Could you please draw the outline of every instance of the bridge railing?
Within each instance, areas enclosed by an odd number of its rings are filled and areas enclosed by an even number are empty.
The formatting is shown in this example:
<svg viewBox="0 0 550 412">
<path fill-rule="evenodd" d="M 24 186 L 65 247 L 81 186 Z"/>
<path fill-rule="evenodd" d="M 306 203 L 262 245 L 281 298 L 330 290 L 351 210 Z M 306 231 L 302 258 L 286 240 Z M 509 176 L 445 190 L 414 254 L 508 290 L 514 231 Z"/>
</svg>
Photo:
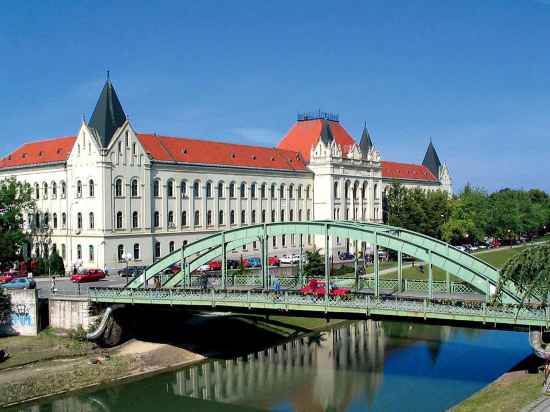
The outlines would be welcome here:
<svg viewBox="0 0 550 412">
<path fill-rule="evenodd" d="M 521 307 L 511 305 L 494 307 L 482 302 L 462 301 L 454 299 L 437 299 L 429 300 L 425 298 L 382 296 L 376 299 L 372 295 L 361 293 L 351 294 L 343 297 L 304 295 L 295 291 L 286 291 L 279 293 L 267 290 L 208 290 L 175 288 L 163 289 L 150 289 L 90 288 L 90 300 L 98 302 L 179 305 L 194 307 L 224 307 L 235 308 L 239 310 L 255 308 L 262 309 L 276 309 L 287 310 L 291 307 L 295 310 L 312 310 L 342 313 L 373 313 L 378 315 L 399 316 L 406 316 L 479 322 L 501 323 L 511 325 L 528 326 L 550 326 L 550 313 L 546 307 L 531 306 Z"/>
</svg>

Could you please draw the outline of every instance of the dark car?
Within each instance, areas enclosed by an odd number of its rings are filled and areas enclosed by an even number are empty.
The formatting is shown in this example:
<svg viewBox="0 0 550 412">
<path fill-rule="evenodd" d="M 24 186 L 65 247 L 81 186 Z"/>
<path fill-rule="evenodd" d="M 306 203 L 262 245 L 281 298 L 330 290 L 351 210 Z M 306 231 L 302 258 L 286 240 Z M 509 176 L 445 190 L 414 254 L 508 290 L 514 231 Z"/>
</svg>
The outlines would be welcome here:
<svg viewBox="0 0 550 412">
<path fill-rule="evenodd" d="M 146 266 L 129 266 L 128 268 L 124 268 L 119 270 L 118 273 L 121 277 L 134 277 L 143 272 L 146 268 Z"/>
<path fill-rule="evenodd" d="M 238 269 L 240 265 L 239 262 L 239 261 L 232 259 L 228 259 L 226 262 L 226 268 L 229 269 Z"/>
</svg>

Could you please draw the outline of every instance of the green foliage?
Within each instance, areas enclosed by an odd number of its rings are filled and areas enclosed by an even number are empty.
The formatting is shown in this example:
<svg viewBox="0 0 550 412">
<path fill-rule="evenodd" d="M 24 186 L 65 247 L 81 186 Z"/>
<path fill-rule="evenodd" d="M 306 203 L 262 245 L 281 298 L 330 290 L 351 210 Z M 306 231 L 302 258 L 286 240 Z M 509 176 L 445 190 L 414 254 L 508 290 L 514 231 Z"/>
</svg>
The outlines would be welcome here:
<svg viewBox="0 0 550 412">
<path fill-rule="evenodd" d="M 304 266 L 304 275 L 307 277 L 315 277 L 324 275 L 325 271 L 324 262 L 324 258 L 320 255 L 319 249 L 316 248 L 311 251 L 306 251 L 307 261 Z"/>
<path fill-rule="evenodd" d="M 550 244 L 544 242 L 544 244 L 532 246 L 515 255 L 506 262 L 502 269 L 498 289 L 497 287 L 496 299 L 500 298 L 503 285 L 511 281 L 523 296 L 524 301 L 531 299 L 541 299 L 545 302 L 549 296 L 550 290 Z"/>
<path fill-rule="evenodd" d="M 79 324 L 77 328 L 75 330 L 71 330 L 69 333 L 69 337 L 77 341 L 82 342 L 87 340 L 87 333 L 85 329 Z"/>
<path fill-rule="evenodd" d="M 17 259 L 26 241 L 28 241 L 28 234 L 23 231 L 24 213 L 34 210 L 34 201 L 31 195 L 32 191 L 30 185 L 19 182 L 14 178 L 11 178 L 0 181 L 0 260 L 4 265 L 8 265 Z"/>
<path fill-rule="evenodd" d="M 10 314 L 11 310 L 11 305 L 10 296 L 6 293 L 4 289 L 0 289 L 0 324 L 1 324 L 6 320 L 7 320 Z"/>
<path fill-rule="evenodd" d="M 64 275 L 65 273 L 65 269 L 64 265 L 63 260 L 59 254 L 58 254 L 56 249 L 54 249 L 50 255 L 49 259 L 50 273 L 53 275 Z"/>
</svg>

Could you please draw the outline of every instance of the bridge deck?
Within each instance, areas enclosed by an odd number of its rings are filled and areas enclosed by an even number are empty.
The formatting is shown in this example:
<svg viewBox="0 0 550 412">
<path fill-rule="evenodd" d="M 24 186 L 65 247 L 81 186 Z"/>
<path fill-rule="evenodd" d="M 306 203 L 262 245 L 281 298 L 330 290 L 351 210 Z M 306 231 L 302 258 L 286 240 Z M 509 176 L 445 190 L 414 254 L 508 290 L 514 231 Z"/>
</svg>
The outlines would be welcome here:
<svg viewBox="0 0 550 412">
<path fill-rule="evenodd" d="M 90 301 L 104 303 L 167 305 L 206 310 L 219 309 L 240 311 L 244 309 L 278 313 L 293 312 L 313 312 L 323 316 L 344 317 L 348 316 L 417 318 L 428 320 L 455 322 L 470 322 L 482 325 L 491 324 L 499 328 L 510 328 L 547 327 L 550 323 L 550 313 L 547 309 L 510 306 L 493 307 L 481 302 L 419 299 L 399 297 L 381 297 L 377 299 L 368 294 L 360 293 L 354 294 L 343 299 L 305 296 L 293 291 L 287 291 L 277 295 L 270 291 L 258 290 L 204 290 L 176 288 L 162 289 L 137 288 L 133 289 L 111 288 L 90 288 Z"/>
</svg>

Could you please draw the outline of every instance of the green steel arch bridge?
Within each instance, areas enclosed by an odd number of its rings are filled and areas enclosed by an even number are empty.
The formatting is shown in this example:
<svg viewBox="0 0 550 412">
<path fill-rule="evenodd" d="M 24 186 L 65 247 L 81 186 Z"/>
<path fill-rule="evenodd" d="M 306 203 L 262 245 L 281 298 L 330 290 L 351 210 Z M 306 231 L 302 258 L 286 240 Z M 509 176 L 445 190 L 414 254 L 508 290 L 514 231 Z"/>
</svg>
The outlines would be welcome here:
<svg viewBox="0 0 550 412">
<path fill-rule="evenodd" d="M 386 225 L 343 221 L 308 221 L 273 223 L 248 226 L 216 233 L 181 247 L 153 264 L 141 275 L 136 277 L 124 288 L 90 288 L 90 300 L 97 303 L 110 304 L 140 304 L 177 306 L 193 310 L 253 311 L 259 313 L 295 314 L 346 318 L 403 318 L 434 321 L 446 323 L 460 322 L 504 328 L 526 330 L 531 327 L 547 327 L 550 323 L 550 312 L 548 308 L 519 306 L 522 296 L 512 283 L 499 284 L 499 270 L 473 255 L 465 253 L 442 241 L 405 229 Z M 270 237 L 281 235 L 298 235 L 301 243 L 304 236 L 315 236 L 324 240 L 325 284 L 331 283 L 330 237 L 349 239 L 355 243 L 366 242 L 373 247 L 374 273 L 368 281 L 373 293 L 357 292 L 345 297 L 334 297 L 327 293 L 320 297 L 303 296 L 294 288 L 285 289 L 282 293 L 275 293 L 270 287 L 272 279 L 268 262 Z M 403 256 L 407 255 L 426 262 L 425 296 L 408 296 L 381 293 L 385 280 L 380 278 L 379 247 L 397 251 L 397 290 L 401 291 L 402 283 Z M 261 256 L 261 274 L 246 288 L 237 288 L 226 267 L 227 253 L 255 241 L 260 242 Z M 466 301 L 452 294 L 444 298 L 434 296 L 434 292 L 441 291 L 441 285 L 433 280 L 433 267 L 437 267 L 458 279 L 461 283 L 486 298 L 475 301 Z M 203 265 L 218 257 L 222 263 L 220 282 L 216 287 L 207 290 L 195 287 L 191 275 Z M 501 291 L 501 304 L 497 306 L 489 304 L 492 295 L 498 287 Z M 163 279 L 161 287 L 151 287 L 151 280 L 156 277 Z M 166 276 L 167 268 L 180 267 L 177 273 Z M 355 259 L 355 273 L 357 279 L 357 259 Z"/>
</svg>

